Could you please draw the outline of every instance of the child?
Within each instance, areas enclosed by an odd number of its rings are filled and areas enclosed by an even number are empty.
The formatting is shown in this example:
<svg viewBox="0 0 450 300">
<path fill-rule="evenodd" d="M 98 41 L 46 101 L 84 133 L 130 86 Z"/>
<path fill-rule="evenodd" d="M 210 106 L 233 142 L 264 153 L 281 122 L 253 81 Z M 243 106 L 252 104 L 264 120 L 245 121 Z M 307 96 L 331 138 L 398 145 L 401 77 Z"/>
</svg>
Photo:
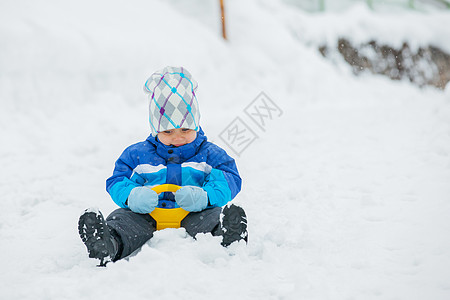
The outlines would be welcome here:
<svg viewBox="0 0 450 300">
<path fill-rule="evenodd" d="M 190 212 L 180 223 L 193 238 L 198 233 L 210 233 L 214 236 L 222 236 L 222 245 L 227 246 L 236 241 L 243 240 L 247 241 L 247 222 L 244 210 L 236 205 L 224 206 L 233 199 L 241 189 L 241 180 L 234 161 L 223 149 L 208 141 L 199 125 L 200 114 L 196 94 L 197 84 L 188 71 L 182 67 L 167 67 L 153 74 L 145 83 L 144 90 L 148 93 L 150 101 L 149 109 L 152 134 L 145 141 L 128 146 L 116 162 L 113 174 L 106 182 L 106 188 L 113 200 L 120 208 L 112 212 L 105 221 L 101 213 L 89 208 L 81 215 L 78 225 L 80 237 L 88 249 L 89 257 L 100 259 L 100 265 L 127 257 L 150 239 L 156 229 L 156 222 L 149 214 L 157 207 L 171 208 L 180 207 Z M 182 186 L 176 193 L 165 192 L 159 195 L 150 188 L 166 183 Z"/>
</svg>

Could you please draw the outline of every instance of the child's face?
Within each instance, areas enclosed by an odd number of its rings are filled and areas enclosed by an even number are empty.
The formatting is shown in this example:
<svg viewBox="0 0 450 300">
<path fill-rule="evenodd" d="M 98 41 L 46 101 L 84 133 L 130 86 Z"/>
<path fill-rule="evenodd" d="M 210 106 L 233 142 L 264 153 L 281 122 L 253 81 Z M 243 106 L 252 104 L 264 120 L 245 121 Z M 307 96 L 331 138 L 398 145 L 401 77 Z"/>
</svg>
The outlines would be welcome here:
<svg viewBox="0 0 450 300">
<path fill-rule="evenodd" d="M 180 146 L 193 142 L 196 138 L 196 131 L 191 129 L 181 128 L 176 128 L 178 129 L 173 129 L 165 131 L 163 131 L 157 134 L 159 141 L 168 146 L 172 145 L 177 147 Z"/>
</svg>

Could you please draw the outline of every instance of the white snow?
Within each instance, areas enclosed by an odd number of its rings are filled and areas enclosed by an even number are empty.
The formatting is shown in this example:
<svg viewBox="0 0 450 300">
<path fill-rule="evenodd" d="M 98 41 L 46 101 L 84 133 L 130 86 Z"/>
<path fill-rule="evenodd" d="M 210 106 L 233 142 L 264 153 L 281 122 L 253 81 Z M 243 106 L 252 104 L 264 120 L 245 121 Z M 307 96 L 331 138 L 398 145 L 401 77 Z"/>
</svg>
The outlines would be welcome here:
<svg viewBox="0 0 450 300">
<path fill-rule="evenodd" d="M 99 208 L 97 207 L 90 207 L 84 210 L 80 213 L 80 216 L 86 213 L 95 213 L 98 217 L 101 213 L 101 212 Z"/>
<path fill-rule="evenodd" d="M 354 43 L 366 43 L 376 38 L 377 42 L 385 44 L 398 49 L 402 46 L 406 41 L 415 53 L 419 47 L 426 47 L 432 44 L 450 52 L 450 45 L 445 37 L 450 36 L 450 28 L 445 25 L 448 21 L 448 10 L 436 11 L 429 13 L 405 10 L 401 11 L 396 10 L 384 11 L 374 13 L 363 3 L 359 3 L 342 12 L 329 12 L 322 14 L 311 14 L 283 7 L 277 9 L 281 16 L 300 40 L 306 43 L 320 43 L 336 46 L 336 35 L 343 36 Z M 310 26 L 312 21 L 315 26 Z"/>
<path fill-rule="evenodd" d="M 354 28 L 348 34 L 360 40 L 379 39 L 394 43 L 438 42 L 444 49 L 450 49 L 448 12 L 374 14 L 358 6 L 344 13 L 308 14 L 275 0 L 225 1 L 229 41 L 221 40 L 218 8 L 208 0 L 178 1 L 137 0 L 123 1 L 6 1 L 0 1 L 0 196 L 0 267 L 0 299 L 390 299 L 450 299 L 450 90 L 419 89 L 405 81 L 396 82 L 368 74 L 355 78 L 346 65 L 335 66 L 321 57 L 316 48 L 324 38 L 335 41 L 345 28 Z M 205 233 L 193 241 L 182 228 L 158 231 L 136 256 L 97 269 L 97 261 L 90 259 L 76 229 L 79 213 L 89 207 L 99 207 L 105 216 L 117 208 L 105 190 L 105 179 L 111 175 L 115 161 L 126 146 L 144 139 L 150 134 L 146 98 L 141 88 L 151 73 L 167 65 L 183 65 L 197 78 L 202 126 L 209 138 L 232 154 L 218 136 L 236 116 L 240 116 L 260 137 L 236 158 L 244 185 L 235 202 L 243 206 L 248 214 L 249 244 L 234 244 L 227 248 L 220 247 L 220 239 Z M 282 116 L 269 122 L 264 133 L 242 111 L 263 90 L 283 111 Z"/>
</svg>

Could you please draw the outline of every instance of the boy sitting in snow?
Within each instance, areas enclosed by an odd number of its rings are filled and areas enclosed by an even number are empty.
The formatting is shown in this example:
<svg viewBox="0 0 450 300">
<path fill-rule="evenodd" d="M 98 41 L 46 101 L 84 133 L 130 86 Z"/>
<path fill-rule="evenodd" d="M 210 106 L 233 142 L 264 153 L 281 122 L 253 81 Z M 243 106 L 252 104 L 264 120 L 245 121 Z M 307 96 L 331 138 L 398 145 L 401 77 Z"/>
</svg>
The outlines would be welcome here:
<svg viewBox="0 0 450 300">
<path fill-rule="evenodd" d="M 149 214 L 157 207 L 171 208 L 180 207 L 190 212 L 180 223 L 193 238 L 198 233 L 210 233 L 215 236 L 222 236 L 222 245 L 227 246 L 238 240 L 247 240 L 247 231 L 246 216 L 242 208 L 235 205 L 224 206 L 235 197 L 241 188 L 241 180 L 234 161 L 223 149 L 208 141 L 199 125 L 200 115 L 196 95 L 197 83 L 185 68 L 167 67 L 153 74 L 146 82 L 144 88 L 150 99 L 150 122 L 152 133 L 145 141 L 132 145 L 125 150 L 116 162 L 113 174 L 106 182 L 107 191 L 120 208 L 112 212 L 105 221 L 101 213 L 88 208 L 80 217 L 78 225 L 80 237 L 88 249 L 89 257 L 100 259 L 100 265 L 104 265 L 109 261 L 116 261 L 126 257 L 138 249 L 152 237 L 156 227 L 156 221 Z M 174 193 L 165 192 L 159 195 L 150 188 L 167 183 L 183 187 Z"/>
</svg>

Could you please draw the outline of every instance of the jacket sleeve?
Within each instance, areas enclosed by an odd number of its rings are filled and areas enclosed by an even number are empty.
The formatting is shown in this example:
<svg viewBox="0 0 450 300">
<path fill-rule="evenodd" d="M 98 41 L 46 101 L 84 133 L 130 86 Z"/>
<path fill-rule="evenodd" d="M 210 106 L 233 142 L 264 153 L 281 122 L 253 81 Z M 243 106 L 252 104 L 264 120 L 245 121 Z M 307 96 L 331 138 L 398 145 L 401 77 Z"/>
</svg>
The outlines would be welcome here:
<svg viewBox="0 0 450 300">
<path fill-rule="evenodd" d="M 203 188 L 207 192 L 210 205 L 214 207 L 227 205 L 226 204 L 230 201 L 238 194 L 241 189 L 241 185 L 242 181 L 239 175 L 234 159 L 229 156 L 225 151 L 217 146 L 215 146 L 209 159 L 209 163 L 212 167 L 211 171 L 207 176 Z"/>
<path fill-rule="evenodd" d="M 130 179 L 133 174 L 133 171 L 135 164 L 132 158 L 128 149 L 126 149 L 115 163 L 115 167 L 113 173 L 111 177 L 107 179 L 106 184 L 106 189 L 115 203 L 119 206 L 123 208 L 127 208 L 126 201 L 131 191 L 135 187 L 140 186 L 139 184 L 131 180 Z"/>
</svg>

